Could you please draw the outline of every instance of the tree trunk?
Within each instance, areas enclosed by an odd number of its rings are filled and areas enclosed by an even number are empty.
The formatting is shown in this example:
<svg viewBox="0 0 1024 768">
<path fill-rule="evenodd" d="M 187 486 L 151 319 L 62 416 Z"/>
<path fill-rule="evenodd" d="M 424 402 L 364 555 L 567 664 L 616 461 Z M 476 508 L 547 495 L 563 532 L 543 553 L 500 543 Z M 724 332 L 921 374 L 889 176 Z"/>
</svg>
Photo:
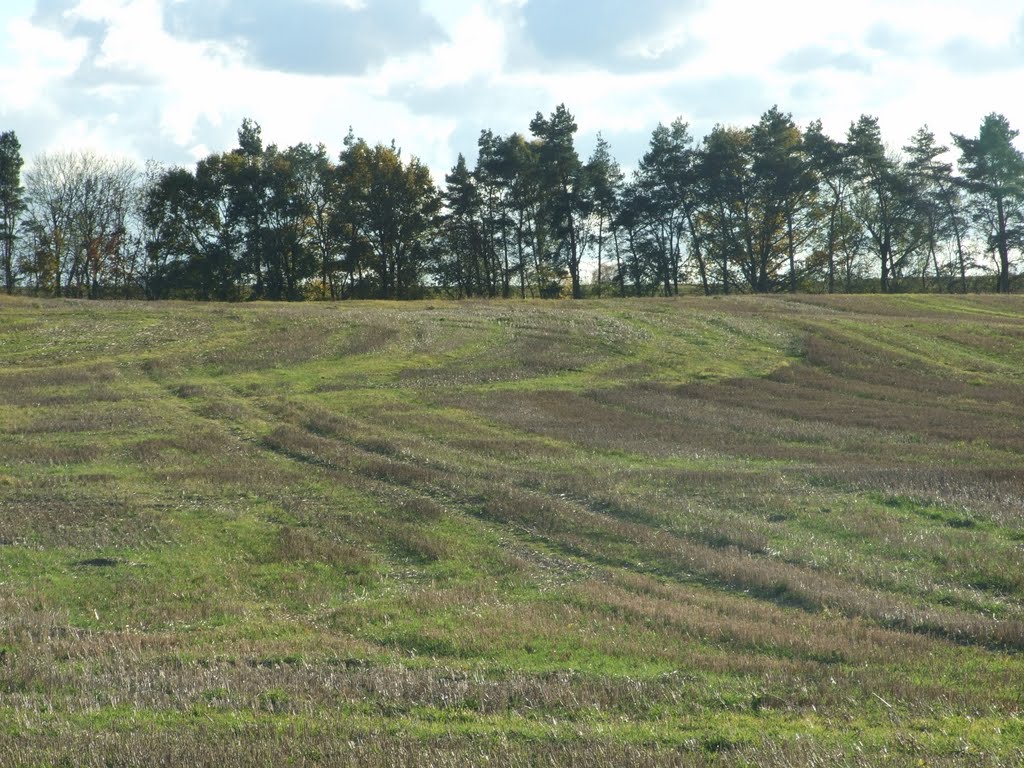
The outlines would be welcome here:
<svg viewBox="0 0 1024 768">
<path fill-rule="evenodd" d="M 966 267 L 961 236 L 959 226 L 955 226 L 954 232 L 956 243 L 958 263 L 961 283 L 961 292 L 967 294 Z"/>
<path fill-rule="evenodd" d="M 12 237 L 8 236 L 4 242 L 4 266 L 5 288 L 7 294 L 13 294 L 14 285 L 13 266 L 13 256 Z"/>
<path fill-rule="evenodd" d="M 887 241 L 883 240 L 880 248 L 881 270 L 881 291 L 888 294 L 890 285 L 889 280 L 890 256 L 890 247 Z"/>
<path fill-rule="evenodd" d="M 580 257 L 576 234 L 574 217 L 570 214 L 568 222 L 569 228 L 569 243 L 570 247 L 569 260 L 570 273 L 572 284 L 572 294 L 574 299 L 582 299 L 582 292 L 579 273 Z"/>
<path fill-rule="evenodd" d="M 706 263 L 701 246 L 700 239 L 697 235 L 692 215 L 692 211 L 686 209 L 686 215 L 694 256 L 696 257 L 698 265 L 698 270 L 705 297 L 711 294 L 707 273 Z"/>
<path fill-rule="evenodd" d="M 617 275 L 620 285 L 620 297 L 624 299 L 626 295 L 625 278 L 622 271 L 621 254 L 618 238 L 618 227 L 613 227 L 613 241 L 615 249 Z"/>
<path fill-rule="evenodd" d="M 999 256 L 999 267 L 998 292 L 1003 293 L 1009 293 L 1010 289 L 1009 268 L 1009 248 L 1006 217 L 1002 199 L 998 199 L 997 204 L 998 226 L 999 227 L 997 243 Z"/>
<path fill-rule="evenodd" d="M 520 277 L 520 287 L 521 299 L 526 299 L 526 269 L 524 247 L 524 232 L 523 217 L 520 212 L 519 220 L 517 226 L 517 241 L 518 261 Z"/>
<path fill-rule="evenodd" d="M 728 250 L 725 250 L 723 254 L 723 270 L 722 274 L 723 280 L 723 294 L 728 295 L 730 291 L 729 276 L 729 259 Z"/>
<path fill-rule="evenodd" d="M 835 225 L 836 213 L 834 208 L 830 214 L 830 218 L 827 248 L 828 272 L 828 285 L 827 289 L 829 294 L 833 294 L 835 290 Z"/>
<path fill-rule="evenodd" d="M 795 264 L 795 235 L 793 217 L 791 211 L 787 216 L 788 257 L 789 261 L 790 277 L 790 291 L 795 294 L 797 290 L 797 278 Z"/>
</svg>

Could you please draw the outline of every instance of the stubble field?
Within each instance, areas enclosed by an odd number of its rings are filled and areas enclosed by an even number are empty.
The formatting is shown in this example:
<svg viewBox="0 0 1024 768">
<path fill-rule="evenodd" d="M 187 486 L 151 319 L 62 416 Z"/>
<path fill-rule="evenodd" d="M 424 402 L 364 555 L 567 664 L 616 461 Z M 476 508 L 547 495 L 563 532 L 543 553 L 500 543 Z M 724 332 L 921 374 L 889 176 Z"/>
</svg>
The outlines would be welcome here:
<svg viewBox="0 0 1024 768">
<path fill-rule="evenodd" d="M 1024 763 L 1024 298 L 919 296 L 747 298 L 583 302 L 254 305 L 143 304 L 0 299 L 0 765 L 271 765 L 992 766 Z"/>
</svg>

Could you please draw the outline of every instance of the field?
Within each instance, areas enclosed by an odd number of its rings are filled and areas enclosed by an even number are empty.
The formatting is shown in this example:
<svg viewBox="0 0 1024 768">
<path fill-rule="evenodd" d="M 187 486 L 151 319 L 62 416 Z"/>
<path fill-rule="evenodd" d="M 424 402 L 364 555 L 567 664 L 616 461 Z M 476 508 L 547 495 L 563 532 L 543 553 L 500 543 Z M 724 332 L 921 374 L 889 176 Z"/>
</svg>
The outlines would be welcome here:
<svg viewBox="0 0 1024 768">
<path fill-rule="evenodd" d="M 512 303 L 217 305 L 0 300 L 0 765 L 263 765 L 996 766 L 1024 762 L 1024 298 L 867 296 Z"/>
</svg>

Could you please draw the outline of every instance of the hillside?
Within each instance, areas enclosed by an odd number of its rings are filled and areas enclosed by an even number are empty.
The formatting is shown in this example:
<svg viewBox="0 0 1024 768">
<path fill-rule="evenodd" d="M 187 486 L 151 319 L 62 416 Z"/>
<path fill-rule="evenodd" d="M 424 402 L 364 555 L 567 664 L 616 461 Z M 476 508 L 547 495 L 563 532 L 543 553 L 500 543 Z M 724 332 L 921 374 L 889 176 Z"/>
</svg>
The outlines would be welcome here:
<svg viewBox="0 0 1024 768">
<path fill-rule="evenodd" d="M 0 299 L 0 765 L 112 765 L 552 765 L 1010 765 L 1024 761 L 1024 301 L 1019 296 L 744 298 L 591 302 L 248 305 L 148 304 Z"/>
</svg>

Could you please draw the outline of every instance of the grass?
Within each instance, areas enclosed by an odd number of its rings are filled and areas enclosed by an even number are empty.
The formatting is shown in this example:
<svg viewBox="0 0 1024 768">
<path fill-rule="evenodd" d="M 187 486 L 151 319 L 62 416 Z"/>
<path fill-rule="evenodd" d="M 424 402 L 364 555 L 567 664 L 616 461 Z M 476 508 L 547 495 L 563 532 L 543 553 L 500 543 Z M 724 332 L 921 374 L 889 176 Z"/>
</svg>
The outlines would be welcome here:
<svg viewBox="0 0 1024 768">
<path fill-rule="evenodd" d="M 0 300 L 0 765 L 348 764 L 353 765 L 798 765 L 995 766 L 1024 761 L 1024 569 L 1024 303 L 1019 298 L 866 296 L 520 303 L 216 305 Z"/>
</svg>

